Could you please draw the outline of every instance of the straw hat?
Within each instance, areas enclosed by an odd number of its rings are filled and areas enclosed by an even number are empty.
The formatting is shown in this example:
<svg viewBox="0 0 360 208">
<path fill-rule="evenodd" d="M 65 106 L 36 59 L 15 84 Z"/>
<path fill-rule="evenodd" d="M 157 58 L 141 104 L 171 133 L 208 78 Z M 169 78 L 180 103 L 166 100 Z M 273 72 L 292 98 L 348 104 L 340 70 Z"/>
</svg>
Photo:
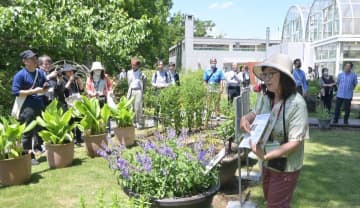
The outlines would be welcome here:
<svg viewBox="0 0 360 208">
<path fill-rule="evenodd" d="M 255 66 L 253 70 L 253 71 L 257 78 L 258 78 L 261 80 L 263 80 L 260 75 L 261 75 L 262 71 L 262 67 L 270 67 L 283 73 L 289 77 L 291 78 L 291 79 L 294 83 L 296 86 L 296 83 L 292 74 L 292 67 L 293 65 L 292 60 L 288 55 L 282 54 L 275 54 L 266 59 L 261 63 Z"/>
<path fill-rule="evenodd" d="M 104 70 L 104 68 L 101 63 L 102 62 L 93 62 L 92 64 L 91 71 L 100 70 Z"/>
</svg>

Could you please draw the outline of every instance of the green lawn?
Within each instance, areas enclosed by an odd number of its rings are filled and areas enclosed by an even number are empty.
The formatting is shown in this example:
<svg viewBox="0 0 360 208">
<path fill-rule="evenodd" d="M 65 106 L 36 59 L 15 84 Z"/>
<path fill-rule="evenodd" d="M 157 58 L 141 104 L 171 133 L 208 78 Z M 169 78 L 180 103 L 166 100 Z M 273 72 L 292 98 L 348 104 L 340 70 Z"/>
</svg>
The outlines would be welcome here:
<svg viewBox="0 0 360 208">
<path fill-rule="evenodd" d="M 292 207 L 297 208 L 360 208 L 360 179 L 359 175 L 360 171 L 360 167 L 358 164 L 360 160 L 360 131 L 349 130 L 345 131 L 341 130 L 323 131 L 311 129 L 310 133 L 311 139 L 305 143 L 305 161 L 292 202 Z M 263 197 L 261 186 L 247 189 L 251 191 L 251 200 L 256 202 L 261 207 L 265 207 Z"/>
<path fill-rule="evenodd" d="M 305 166 L 302 170 L 300 178 L 293 200 L 293 207 L 298 208 L 313 208 L 360 207 L 360 177 L 358 177 L 360 172 L 360 167 L 357 162 L 360 161 L 360 131 L 343 131 L 337 130 L 327 131 L 311 130 L 311 140 L 306 142 Z M 31 182 L 25 185 L 8 187 L 0 187 L 0 207 L 22 208 L 43 207 L 49 208 L 54 207 L 79 207 L 80 195 L 83 195 L 88 207 L 101 207 L 96 205 L 98 200 L 96 200 L 99 190 L 105 190 L 105 201 L 111 202 L 112 193 L 116 194 L 120 197 L 121 208 L 129 207 L 127 197 L 118 186 L 114 175 L 109 169 L 106 161 L 101 158 L 90 159 L 86 155 L 83 147 L 77 147 L 75 157 L 74 165 L 67 168 L 56 170 L 49 169 L 44 157 L 40 158 L 44 161 L 38 166 L 34 166 L 32 170 L 32 177 Z M 263 199 L 262 190 L 260 186 L 250 188 L 246 192 L 251 189 L 251 200 L 256 201 L 259 207 L 263 207 Z M 215 205 L 214 208 L 221 208 Z"/>
</svg>

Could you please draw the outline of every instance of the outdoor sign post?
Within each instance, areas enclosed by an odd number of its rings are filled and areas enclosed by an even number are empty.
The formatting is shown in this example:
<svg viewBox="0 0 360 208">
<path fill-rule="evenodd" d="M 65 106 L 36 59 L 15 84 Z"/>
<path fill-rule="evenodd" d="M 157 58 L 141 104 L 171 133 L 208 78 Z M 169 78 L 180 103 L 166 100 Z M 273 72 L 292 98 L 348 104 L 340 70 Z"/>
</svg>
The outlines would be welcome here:
<svg viewBox="0 0 360 208">
<path fill-rule="evenodd" d="M 243 115 L 248 112 L 249 112 L 249 89 L 247 89 L 242 92 L 240 96 L 236 97 L 234 102 L 235 108 L 235 139 L 238 145 L 238 175 L 239 197 L 239 201 L 229 201 L 227 208 L 256 208 L 256 204 L 249 201 L 247 201 L 243 202 L 242 198 L 241 175 L 241 154 L 239 146 L 240 142 L 241 133 L 240 126 L 240 120 Z"/>
</svg>

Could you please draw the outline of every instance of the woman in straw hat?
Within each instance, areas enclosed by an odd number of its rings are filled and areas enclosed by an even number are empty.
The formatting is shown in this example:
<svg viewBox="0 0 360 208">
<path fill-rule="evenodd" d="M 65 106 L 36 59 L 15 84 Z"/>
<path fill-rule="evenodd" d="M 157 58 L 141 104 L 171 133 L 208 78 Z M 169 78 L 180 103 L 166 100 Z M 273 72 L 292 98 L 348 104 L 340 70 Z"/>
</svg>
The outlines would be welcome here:
<svg viewBox="0 0 360 208">
<path fill-rule="evenodd" d="M 263 184 L 264 197 L 267 202 L 267 208 L 285 208 L 290 207 L 291 198 L 303 163 L 304 149 L 304 139 L 308 138 L 308 118 L 306 104 L 302 96 L 297 93 L 295 81 L 291 72 L 292 66 L 292 62 L 291 58 L 283 54 L 277 54 L 272 56 L 254 68 L 254 73 L 259 79 L 263 81 L 266 87 L 262 95 L 258 98 L 255 110 L 243 116 L 240 122 L 240 127 L 246 132 L 250 132 L 250 126 L 257 114 L 270 113 L 270 120 L 268 125 L 264 132 L 262 140 L 257 144 L 250 144 L 252 150 L 262 162 Z"/>
<path fill-rule="evenodd" d="M 86 91 L 88 96 L 91 97 L 95 97 L 99 100 L 101 108 L 106 102 L 106 98 L 109 92 L 113 91 L 112 90 L 111 82 L 108 81 L 108 79 L 105 74 L 105 70 L 101 62 L 93 62 L 92 65 L 91 69 L 90 76 L 87 80 L 86 85 Z"/>
</svg>

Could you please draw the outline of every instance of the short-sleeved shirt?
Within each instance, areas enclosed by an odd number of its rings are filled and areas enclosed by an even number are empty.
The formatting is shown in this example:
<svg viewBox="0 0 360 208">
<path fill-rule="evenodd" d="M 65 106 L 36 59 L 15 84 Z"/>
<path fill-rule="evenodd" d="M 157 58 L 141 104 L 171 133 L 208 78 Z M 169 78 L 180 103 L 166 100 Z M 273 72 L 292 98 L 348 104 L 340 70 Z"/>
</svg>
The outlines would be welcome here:
<svg viewBox="0 0 360 208">
<path fill-rule="evenodd" d="M 35 72 L 30 72 L 25 68 L 23 68 L 15 74 L 12 85 L 12 95 L 16 96 L 20 96 L 19 95 L 20 90 L 28 90 L 32 88 L 41 87 L 43 87 L 44 83 L 47 81 L 45 73 L 40 69 L 37 68 Z M 28 95 L 25 100 L 23 105 L 23 109 L 25 107 L 30 107 L 34 109 L 38 109 L 42 110 L 45 107 L 44 102 L 43 95 L 34 94 L 32 95 Z M 38 74 L 35 84 L 34 81 L 36 76 L 36 72 Z"/>
<path fill-rule="evenodd" d="M 357 77 L 357 75 L 353 72 L 351 72 L 347 73 L 343 72 L 338 75 L 337 83 L 338 87 L 337 97 L 345 99 L 352 99 L 353 95 L 354 88 L 355 88 L 358 82 Z"/>
<path fill-rule="evenodd" d="M 216 70 L 214 73 L 213 72 L 213 69 L 210 68 L 206 70 L 205 71 L 203 75 L 203 81 L 207 81 L 208 84 L 220 84 L 221 80 L 225 80 L 225 76 L 222 70 L 218 68 Z M 214 74 L 210 77 L 210 76 L 212 73 L 213 73 Z"/>
<path fill-rule="evenodd" d="M 292 172 L 301 169 L 303 164 L 304 152 L 304 139 L 308 139 L 309 137 L 308 115 L 307 111 L 306 104 L 302 96 L 298 93 L 292 95 L 286 100 L 285 107 L 285 125 L 286 133 L 288 137 L 288 141 L 299 141 L 301 142 L 297 149 L 292 152 L 285 155 L 287 158 L 287 163 L 286 167 L 285 172 Z M 265 95 L 261 95 L 258 100 L 255 109 L 255 114 L 267 113 L 271 113 L 271 117 L 276 120 L 274 127 L 271 133 L 271 136 L 274 141 L 281 143 L 284 141 L 283 120 L 283 107 L 279 108 L 281 109 L 279 113 L 272 111 L 271 102 L 270 98 Z M 263 166 L 267 167 L 267 161 L 265 161 Z M 282 103 L 284 101 L 279 101 Z"/>
</svg>

